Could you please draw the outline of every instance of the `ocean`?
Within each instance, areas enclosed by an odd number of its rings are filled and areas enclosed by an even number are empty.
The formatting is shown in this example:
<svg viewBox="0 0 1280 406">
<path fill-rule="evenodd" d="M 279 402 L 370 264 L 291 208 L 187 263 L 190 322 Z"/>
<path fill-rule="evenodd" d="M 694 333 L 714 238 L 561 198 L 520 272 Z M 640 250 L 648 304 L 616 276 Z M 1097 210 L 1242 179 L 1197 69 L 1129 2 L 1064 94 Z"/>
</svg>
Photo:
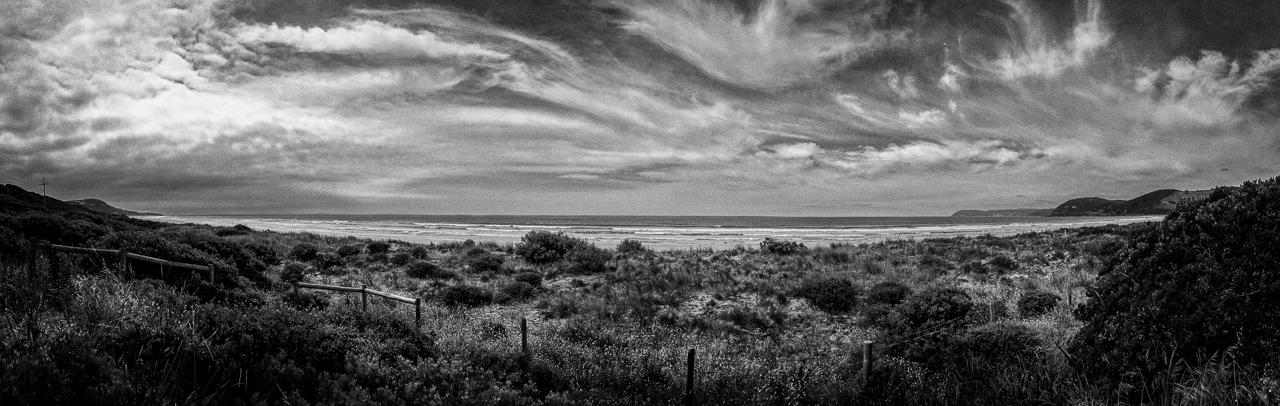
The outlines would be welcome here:
<svg viewBox="0 0 1280 406">
<path fill-rule="evenodd" d="M 810 247 L 841 243 L 854 244 L 878 242 L 891 239 L 919 239 L 990 234 L 1000 236 L 1065 228 L 1158 221 L 1160 216 L 1106 217 L 765 217 L 743 216 L 636 216 L 390 215 L 212 215 L 208 216 L 147 216 L 143 219 L 173 223 L 196 223 L 224 226 L 242 224 L 256 230 L 270 230 L 280 232 L 307 232 L 326 235 L 399 240 L 417 243 L 434 243 L 469 240 L 516 244 L 527 233 L 534 230 L 561 232 L 590 241 L 600 247 L 612 248 L 625 239 L 634 239 L 653 249 L 728 249 L 740 246 L 755 247 L 767 237 L 800 242 Z"/>
</svg>

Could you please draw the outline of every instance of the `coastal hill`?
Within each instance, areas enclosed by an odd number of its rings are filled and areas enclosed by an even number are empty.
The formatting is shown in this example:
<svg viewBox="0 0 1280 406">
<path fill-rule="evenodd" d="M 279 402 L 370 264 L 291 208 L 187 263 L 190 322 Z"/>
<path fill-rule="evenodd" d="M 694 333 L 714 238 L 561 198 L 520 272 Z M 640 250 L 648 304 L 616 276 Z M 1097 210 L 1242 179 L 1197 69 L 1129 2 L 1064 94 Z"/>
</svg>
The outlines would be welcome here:
<svg viewBox="0 0 1280 406">
<path fill-rule="evenodd" d="M 114 207 L 103 201 L 98 199 L 82 199 L 67 201 L 66 203 L 79 206 L 93 211 L 108 214 L 119 214 L 129 216 L 146 216 L 161 215 L 157 213 L 150 213 L 138 212 Z"/>
<path fill-rule="evenodd" d="M 1165 215 L 1169 213 L 1182 201 L 1203 199 L 1209 195 L 1210 190 L 1184 191 L 1172 189 L 1163 189 L 1148 193 L 1130 200 L 1114 200 L 1097 197 L 1088 197 L 1072 199 L 1052 209 L 1014 209 L 992 210 L 959 210 L 951 217 L 1006 217 L 1015 216 L 1036 217 L 1053 216 L 1058 217 L 1083 216 Z"/>
<path fill-rule="evenodd" d="M 6 184 L 0 186 L 0 213 L 19 213 L 31 210 L 51 212 L 85 212 L 131 216 L 158 215 L 153 213 L 144 213 L 127 210 L 114 207 L 99 199 L 88 199 L 68 201 L 64 201 L 28 191 L 16 185 Z"/>
<path fill-rule="evenodd" d="M 1095 197 L 1073 199 L 1063 203 L 1053 210 L 1050 216 L 1104 216 L 1127 215 L 1162 215 L 1170 213 L 1182 201 L 1203 199 L 1209 195 L 1210 190 L 1188 191 L 1183 191 L 1172 189 L 1164 189 L 1148 193 L 1130 200 L 1111 200 Z"/>
</svg>

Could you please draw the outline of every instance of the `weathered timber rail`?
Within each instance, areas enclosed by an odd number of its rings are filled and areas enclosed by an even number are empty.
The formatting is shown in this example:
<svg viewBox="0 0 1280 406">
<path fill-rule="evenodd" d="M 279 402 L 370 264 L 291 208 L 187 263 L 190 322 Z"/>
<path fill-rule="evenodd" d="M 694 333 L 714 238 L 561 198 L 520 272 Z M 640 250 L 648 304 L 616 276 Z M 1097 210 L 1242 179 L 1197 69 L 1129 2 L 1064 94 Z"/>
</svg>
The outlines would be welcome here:
<svg viewBox="0 0 1280 406">
<path fill-rule="evenodd" d="M 368 295 L 374 295 L 415 306 L 415 324 L 419 329 L 421 326 L 421 299 L 415 298 L 409 298 L 385 292 L 369 289 L 366 287 L 350 287 L 316 284 L 300 282 L 293 282 L 294 295 L 297 295 L 300 288 L 356 293 L 361 293 L 362 310 L 367 311 L 368 303 Z"/>
<path fill-rule="evenodd" d="M 201 265 L 172 261 L 131 253 L 124 249 L 116 250 L 99 249 L 67 246 L 52 244 L 37 244 L 32 247 L 31 259 L 29 266 L 34 267 L 35 251 L 46 251 L 105 256 L 113 256 L 117 259 L 121 273 L 128 273 L 129 268 L 128 261 L 132 260 L 150 263 L 170 268 L 186 269 L 192 271 L 205 273 L 210 282 L 214 282 L 214 268 L 211 264 Z"/>
</svg>

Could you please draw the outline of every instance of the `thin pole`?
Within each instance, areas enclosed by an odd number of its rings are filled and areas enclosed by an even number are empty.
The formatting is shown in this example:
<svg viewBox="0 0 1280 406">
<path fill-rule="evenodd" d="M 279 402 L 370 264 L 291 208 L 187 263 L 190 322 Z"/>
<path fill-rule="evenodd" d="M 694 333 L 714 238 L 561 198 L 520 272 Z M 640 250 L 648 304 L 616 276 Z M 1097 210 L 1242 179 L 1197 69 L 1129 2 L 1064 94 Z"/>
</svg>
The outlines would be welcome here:
<svg viewBox="0 0 1280 406">
<path fill-rule="evenodd" d="M 28 245 L 27 254 L 28 261 L 27 268 L 27 275 L 28 279 L 34 278 L 35 274 L 36 265 L 37 257 L 37 250 L 36 245 L 32 244 Z"/>
<path fill-rule="evenodd" d="M 368 303 L 367 294 L 367 286 L 362 286 L 361 291 L 362 307 L 362 311 L 366 311 L 367 313 L 367 301 Z"/>
<path fill-rule="evenodd" d="M 690 348 L 688 352 L 687 361 L 686 393 L 685 402 L 688 405 L 692 405 L 696 404 L 695 397 L 695 369 L 696 349 Z"/>
<path fill-rule="evenodd" d="M 212 263 L 207 263 L 206 265 L 208 269 L 208 275 L 209 281 L 210 283 L 214 283 L 214 267 Z"/>
<path fill-rule="evenodd" d="M 298 283 L 296 281 L 292 282 L 291 282 L 293 293 L 294 299 L 298 299 L 300 296 Z"/>
<path fill-rule="evenodd" d="M 47 182 L 46 178 L 42 177 L 42 181 L 40 184 L 42 187 L 42 203 L 45 209 L 47 209 Z"/>
<path fill-rule="evenodd" d="M 528 355 L 529 351 L 527 335 L 527 318 L 522 317 L 521 322 L 521 348 L 523 354 Z"/>
<path fill-rule="evenodd" d="M 417 330 L 421 330 L 421 299 L 416 297 L 414 301 L 415 307 L 415 325 Z"/>
<path fill-rule="evenodd" d="M 870 341 L 863 341 L 863 363 L 861 372 L 864 382 L 869 380 L 874 360 L 873 351 L 874 342 Z"/>
</svg>

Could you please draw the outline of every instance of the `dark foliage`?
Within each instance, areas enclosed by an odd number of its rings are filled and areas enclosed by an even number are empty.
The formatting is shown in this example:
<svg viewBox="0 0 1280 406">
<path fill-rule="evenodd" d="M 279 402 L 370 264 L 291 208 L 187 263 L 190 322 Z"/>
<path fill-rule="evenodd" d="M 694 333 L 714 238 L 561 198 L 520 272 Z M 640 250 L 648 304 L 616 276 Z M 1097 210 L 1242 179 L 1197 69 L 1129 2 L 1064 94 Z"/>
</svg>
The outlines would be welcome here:
<svg viewBox="0 0 1280 406">
<path fill-rule="evenodd" d="M 505 260 L 502 256 L 482 250 L 482 253 L 471 255 L 467 255 L 464 260 L 465 263 L 470 272 L 479 273 L 488 273 L 500 271 Z"/>
<path fill-rule="evenodd" d="M 390 249 L 390 243 L 383 241 L 376 241 L 366 245 L 365 249 L 371 254 L 387 253 Z"/>
<path fill-rule="evenodd" d="M 408 265 L 405 270 L 405 274 L 410 277 L 417 278 L 448 279 L 453 279 L 459 277 L 456 273 L 442 268 L 435 264 L 427 261 L 415 261 Z"/>
<path fill-rule="evenodd" d="M 1037 290 L 1024 292 L 1017 303 L 1018 311 L 1022 317 L 1032 318 L 1041 316 L 1053 310 L 1061 299 L 1059 296 L 1051 293 Z"/>
<path fill-rule="evenodd" d="M 812 279 L 804 281 L 795 291 L 792 295 L 805 299 L 814 307 L 829 313 L 843 313 L 853 309 L 856 304 L 860 289 L 849 280 L 841 278 L 826 278 L 822 279 Z"/>
<path fill-rule="evenodd" d="M 873 285 L 868 291 L 867 296 L 867 300 L 872 303 L 895 305 L 901 304 L 911 293 L 911 289 L 903 283 L 892 281 L 885 281 Z"/>
<path fill-rule="evenodd" d="M 532 286 L 537 287 L 541 286 L 543 281 L 543 277 L 540 273 L 532 272 L 523 272 L 514 276 L 513 279 L 516 281 L 524 282 L 529 284 Z"/>
<path fill-rule="evenodd" d="M 290 258 L 301 261 L 310 261 L 314 259 L 319 252 L 319 248 L 315 244 L 307 243 L 300 243 L 292 248 L 289 255 Z"/>
<path fill-rule="evenodd" d="M 765 240 L 760 243 L 760 251 L 764 253 L 778 255 L 788 255 L 803 252 L 807 250 L 807 247 L 800 243 L 793 241 L 778 240 L 771 238 L 765 238 Z"/>
<path fill-rule="evenodd" d="M 1076 309 L 1076 316 L 1086 323 L 1069 347 L 1084 370 L 1117 387 L 1139 384 L 1136 378 L 1171 368 L 1170 361 L 1197 365 L 1233 347 L 1241 364 L 1277 359 L 1280 351 L 1280 248 L 1280 177 L 1264 181 L 1248 182 L 1239 188 L 1216 188 L 1206 200 L 1182 205 L 1151 231 L 1132 237 L 1120 256 L 1101 273 L 1088 302 Z"/>
<path fill-rule="evenodd" d="M 989 260 L 987 264 L 990 270 L 1000 274 L 1011 272 L 1016 270 L 1019 268 L 1019 264 L 1014 260 L 1004 255 L 997 255 Z"/>
<path fill-rule="evenodd" d="M 595 247 L 596 246 L 584 243 L 577 246 L 568 253 L 565 257 L 566 266 L 564 271 L 574 274 L 589 274 L 605 272 L 610 269 L 608 263 L 614 256 L 607 250 Z"/>
<path fill-rule="evenodd" d="M 343 245 L 336 250 L 337 255 L 343 258 L 353 257 L 351 256 L 359 255 L 362 251 L 361 247 L 353 245 Z"/>
<path fill-rule="evenodd" d="M 469 285 L 457 285 L 446 288 L 442 294 L 442 300 L 444 304 L 451 306 L 477 307 L 491 304 L 494 300 L 494 296 L 492 292 L 487 289 L 481 287 Z"/>
<path fill-rule="evenodd" d="M 946 361 L 945 354 L 950 350 L 957 335 L 964 330 L 969 312 L 974 307 L 971 298 L 962 290 L 952 287 L 936 287 L 920 291 L 910 297 L 897 308 L 894 316 L 888 317 L 882 341 L 893 344 L 885 350 L 888 354 L 901 356 L 911 361 L 924 363 L 936 367 Z"/>
<path fill-rule="evenodd" d="M 413 254 L 406 252 L 397 252 L 388 256 L 388 262 L 393 265 L 398 266 L 403 266 L 409 263 L 414 260 Z"/>
<path fill-rule="evenodd" d="M 554 233 L 547 231 L 531 231 L 525 235 L 515 247 L 515 254 L 524 258 L 529 264 L 541 265 L 553 263 L 559 261 L 576 248 L 587 244 L 583 240 L 558 232 Z"/>
<path fill-rule="evenodd" d="M 620 242 L 616 248 L 616 252 L 621 255 L 627 255 L 637 253 L 642 253 L 647 251 L 640 241 L 631 239 L 625 239 Z"/>
<path fill-rule="evenodd" d="M 498 302 L 503 303 L 522 300 L 530 298 L 537 294 L 537 289 L 528 283 L 519 281 L 515 281 L 502 286 L 495 298 Z"/>
</svg>

